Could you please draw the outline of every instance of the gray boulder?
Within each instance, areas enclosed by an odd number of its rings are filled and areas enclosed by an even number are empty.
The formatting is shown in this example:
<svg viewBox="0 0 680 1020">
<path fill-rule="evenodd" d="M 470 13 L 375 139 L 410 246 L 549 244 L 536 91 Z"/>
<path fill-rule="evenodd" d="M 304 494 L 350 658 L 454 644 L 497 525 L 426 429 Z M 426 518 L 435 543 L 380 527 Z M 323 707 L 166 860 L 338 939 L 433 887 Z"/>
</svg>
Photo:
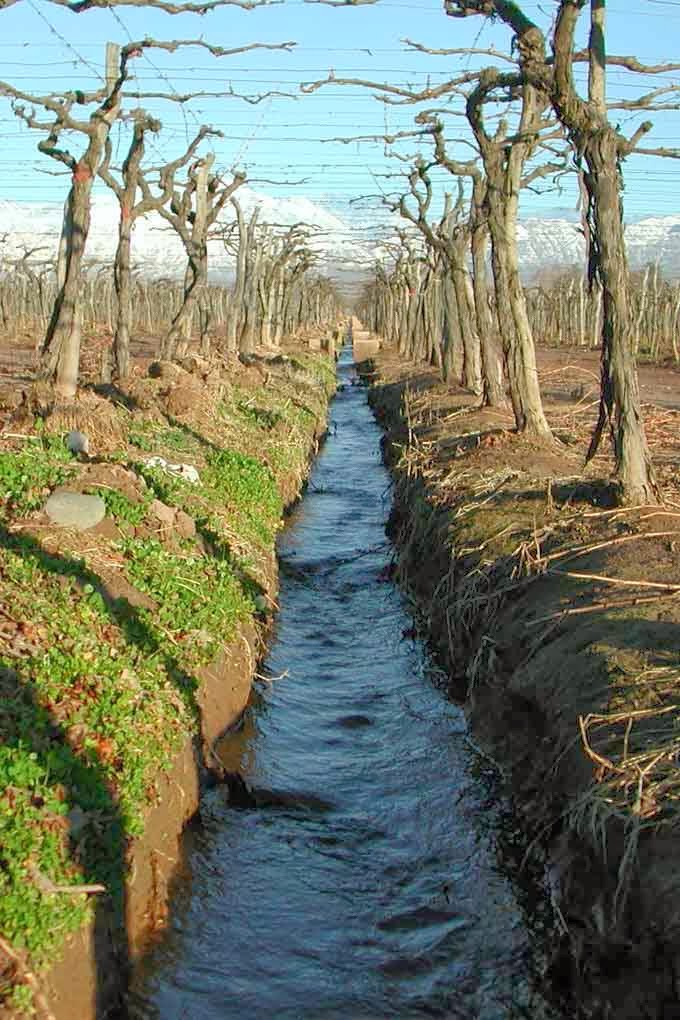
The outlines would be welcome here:
<svg viewBox="0 0 680 1020">
<path fill-rule="evenodd" d="M 93 527 L 103 520 L 107 511 L 104 501 L 98 496 L 81 494 L 58 489 L 51 494 L 46 503 L 44 509 L 52 522 L 65 527 L 72 527 L 78 530 L 86 530 Z"/>
</svg>

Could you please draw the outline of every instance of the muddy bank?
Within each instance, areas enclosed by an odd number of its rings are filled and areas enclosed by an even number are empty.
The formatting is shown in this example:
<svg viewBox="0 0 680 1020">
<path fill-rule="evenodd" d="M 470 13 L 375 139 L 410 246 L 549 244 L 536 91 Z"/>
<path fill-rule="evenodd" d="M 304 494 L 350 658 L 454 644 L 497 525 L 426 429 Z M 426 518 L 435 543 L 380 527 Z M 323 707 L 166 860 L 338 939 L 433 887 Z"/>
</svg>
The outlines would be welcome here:
<svg viewBox="0 0 680 1020">
<path fill-rule="evenodd" d="M 0 713 L 0 1015 L 12 1018 L 36 1013 L 59 1020 L 116 1016 L 133 962 L 166 921 L 168 885 L 177 867 L 180 834 L 196 809 L 202 780 L 222 777 L 213 745 L 243 713 L 275 605 L 277 578 L 274 542 L 284 509 L 298 497 L 326 426 L 327 401 L 335 386 L 332 356 L 298 350 L 277 356 L 207 363 L 192 357 L 180 366 L 161 363 L 139 367 L 125 389 L 88 393 L 61 415 L 42 416 L 39 393 L 19 407 L 9 408 L 2 443 L 0 527 L 0 676 L 3 698 Z M 52 494 L 95 497 L 105 509 L 101 521 L 84 529 L 55 523 L 44 508 Z M 88 452 L 76 455 L 67 452 L 64 434 L 75 428 L 88 437 Z"/>
<path fill-rule="evenodd" d="M 680 611 L 678 604 L 680 517 L 677 511 L 677 414 L 649 410 L 667 508 L 614 509 L 610 503 L 603 459 L 582 475 L 583 420 L 576 395 L 569 401 L 569 381 L 546 409 L 562 443 L 549 451 L 512 434 L 505 413 L 475 408 L 467 395 L 444 388 L 427 366 L 405 367 L 387 350 L 368 365 L 373 411 L 386 430 L 384 452 L 395 479 L 396 500 L 390 526 L 399 550 L 394 572 L 412 594 L 449 675 L 452 694 L 464 698 L 475 737 L 505 772 L 531 841 L 531 853 L 544 853 L 554 907 L 563 933 L 552 960 L 553 983 L 575 1016 L 628 1018 L 680 1016 L 677 976 L 680 959 L 680 837 L 676 804 L 678 792 L 676 706 L 680 677 Z"/>
</svg>

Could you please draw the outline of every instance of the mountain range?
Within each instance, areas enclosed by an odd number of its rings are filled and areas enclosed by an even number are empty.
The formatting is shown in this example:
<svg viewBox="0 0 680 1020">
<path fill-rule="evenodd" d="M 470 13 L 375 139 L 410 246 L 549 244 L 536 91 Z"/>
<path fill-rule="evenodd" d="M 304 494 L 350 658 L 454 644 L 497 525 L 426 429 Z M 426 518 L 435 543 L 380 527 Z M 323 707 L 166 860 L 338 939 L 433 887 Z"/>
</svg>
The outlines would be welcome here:
<svg viewBox="0 0 680 1020">
<path fill-rule="evenodd" d="M 357 281 L 383 249 L 378 241 L 367 239 L 366 221 L 349 218 L 304 196 L 277 200 L 244 186 L 238 196 L 247 217 L 257 205 L 261 208 L 259 221 L 283 227 L 303 222 L 311 227 L 311 243 L 320 256 L 322 269 L 340 280 Z M 6 265 L 31 250 L 33 262 L 54 257 L 61 227 L 62 205 L 54 203 L 0 201 L 1 258 Z M 575 216 L 554 214 L 544 218 L 530 218 L 520 222 L 518 232 L 521 266 L 525 279 L 530 280 L 539 270 L 583 264 L 585 243 Z M 680 214 L 642 219 L 625 228 L 631 266 L 636 269 L 653 261 L 670 278 L 680 277 L 680 218 Z M 133 241 L 133 261 L 140 271 L 155 275 L 175 276 L 183 273 L 185 262 L 182 246 L 176 234 L 154 213 L 137 221 Z M 110 261 L 115 250 L 119 212 L 114 196 L 98 195 L 93 204 L 92 224 L 87 247 L 87 258 L 99 262 Z M 211 273 L 228 277 L 233 261 L 220 241 L 213 241 L 210 246 Z M 382 220 L 382 238 L 388 224 Z"/>
</svg>

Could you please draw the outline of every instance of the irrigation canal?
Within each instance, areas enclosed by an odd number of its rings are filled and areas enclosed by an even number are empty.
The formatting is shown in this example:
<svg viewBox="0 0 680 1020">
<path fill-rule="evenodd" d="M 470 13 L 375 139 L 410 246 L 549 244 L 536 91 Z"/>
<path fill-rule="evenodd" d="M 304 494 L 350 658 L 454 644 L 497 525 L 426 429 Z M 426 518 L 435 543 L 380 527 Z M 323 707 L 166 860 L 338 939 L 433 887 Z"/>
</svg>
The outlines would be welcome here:
<svg viewBox="0 0 680 1020">
<path fill-rule="evenodd" d="M 140 968 L 133 993 L 134 1020 L 295 1020 L 445 1017 L 485 1020 L 555 1017 L 542 998 L 537 975 L 549 931 L 536 934 L 542 923 L 536 890 L 511 878 L 519 859 L 512 819 L 491 767 L 472 748 L 462 711 L 436 687 L 436 671 L 423 644 L 411 636 L 413 624 L 401 593 L 386 577 L 391 550 L 384 531 L 390 498 L 389 478 L 380 458 L 380 437 L 346 345 L 338 366 L 340 389 L 331 407 L 331 433 L 313 470 L 308 490 L 280 539 L 280 613 L 265 670 L 271 682 L 260 682 L 241 727 L 224 740 L 220 752 L 229 769 L 240 772 L 252 794 L 241 807 L 230 803 L 224 787 L 205 792 L 200 823 L 187 835 L 187 877 L 180 883 L 168 932 Z"/>
</svg>

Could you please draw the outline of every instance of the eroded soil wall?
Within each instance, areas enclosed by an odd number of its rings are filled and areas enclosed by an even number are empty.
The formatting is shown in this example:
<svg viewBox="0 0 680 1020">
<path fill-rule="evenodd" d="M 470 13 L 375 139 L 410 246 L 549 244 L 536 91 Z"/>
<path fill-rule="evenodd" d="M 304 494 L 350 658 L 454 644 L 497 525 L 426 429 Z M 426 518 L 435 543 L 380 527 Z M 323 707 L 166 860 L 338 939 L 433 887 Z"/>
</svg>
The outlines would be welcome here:
<svg viewBox="0 0 680 1020">
<path fill-rule="evenodd" d="M 548 414 L 564 442 L 549 450 L 513 434 L 507 412 L 476 408 L 471 397 L 442 385 L 428 366 L 405 366 L 387 349 L 364 366 L 373 410 L 385 430 L 384 454 L 395 479 L 395 502 L 390 526 L 399 551 L 395 571 L 418 605 L 423 623 L 445 664 L 454 697 L 464 698 L 473 734 L 506 774 L 530 839 L 530 853 L 544 854 L 553 903 L 563 934 L 551 963 L 556 992 L 565 997 L 575 1016 L 628 1018 L 680 1016 L 677 978 L 680 953 L 680 843 L 674 799 L 677 795 L 676 697 L 680 680 L 680 613 L 678 609 L 679 517 L 673 506 L 618 509 L 611 504 L 605 466 L 601 460 L 584 476 L 579 445 L 586 435 L 578 412 L 563 395 L 545 400 Z M 668 497 L 674 498 L 672 452 L 680 417 L 650 411 L 650 418 L 674 429 L 670 442 L 655 452 Z"/>
</svg>

